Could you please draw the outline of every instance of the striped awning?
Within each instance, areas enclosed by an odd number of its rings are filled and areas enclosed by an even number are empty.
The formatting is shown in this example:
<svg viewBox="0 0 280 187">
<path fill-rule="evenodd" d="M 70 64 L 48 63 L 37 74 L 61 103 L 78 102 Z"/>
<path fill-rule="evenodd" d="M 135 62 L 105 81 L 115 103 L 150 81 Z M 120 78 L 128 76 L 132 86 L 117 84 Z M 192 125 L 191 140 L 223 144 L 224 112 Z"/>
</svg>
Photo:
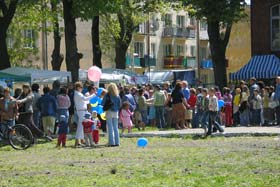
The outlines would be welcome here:
<svg viewBox="0 0 280 187">
<path fill-rule="evenodd" d="M 247 64 L 238 71 L 230 74 L 230 79 L 233 80 L 246 80 L 252 78 L 250 77 L 254 77 L 258 79 L 269 79 L 274 78 L 280 75 L 280 62 L 279 58 L 274 55 L 261 55 L 257 56 L 253 56 Z"/>
</svg>

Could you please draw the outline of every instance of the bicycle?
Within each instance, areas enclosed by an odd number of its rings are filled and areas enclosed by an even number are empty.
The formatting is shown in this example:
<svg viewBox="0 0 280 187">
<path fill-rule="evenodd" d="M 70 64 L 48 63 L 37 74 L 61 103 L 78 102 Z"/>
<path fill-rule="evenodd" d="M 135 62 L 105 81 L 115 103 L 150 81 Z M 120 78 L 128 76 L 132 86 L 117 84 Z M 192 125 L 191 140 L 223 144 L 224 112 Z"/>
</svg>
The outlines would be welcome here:
<svg viewBox="0 0 280 187">
<path fill-rule="evenodd" d="M 22 124 L 17 124 L 13 126 L 10 125 L 11 121 L 6 121 L 0 125 L 0 139 L 8 139 L 10 145 L 16 150 L 23 150 L 28 148 L 33 144 L 34 140 L 33 134 L 32 133 L 29 128 Z"/>
</svg>

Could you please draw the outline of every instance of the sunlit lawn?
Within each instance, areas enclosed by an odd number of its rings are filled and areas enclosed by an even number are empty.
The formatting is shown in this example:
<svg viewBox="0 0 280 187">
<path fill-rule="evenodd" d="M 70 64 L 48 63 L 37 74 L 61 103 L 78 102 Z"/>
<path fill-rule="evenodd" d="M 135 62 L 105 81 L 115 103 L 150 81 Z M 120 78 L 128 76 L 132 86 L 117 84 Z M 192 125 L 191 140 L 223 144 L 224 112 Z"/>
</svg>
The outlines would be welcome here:
<svg viewBox="0 0 280 187">
<path fill-rule="evenodd" d="M 8 146 L 0 146 L 0 186 L 40 187 L 43 186 L 61 187 L 68 186 L 118 186 L 122 187 L 129 186 L 185 186 L 190 186 L 205 187 L 209 186 L 218 187 L 223 186 L 228 187 L 235 186 L 239 187 L 246 186 L 266 186 L 271 187 L 280 185 L 280 140 L 275 137 L 239 137 L 235 138 L 214 138 L 200 139 L 196 140 L 189 138 L 182 139 L 178 138 L 149 138 L 149 145 L 145 148 L 138 148 L 136 145 L 137 139 L 129 138 L 121 138 L 121 147 L 107 147 L 101 146 L 97 148 L 90 149 L 82 148 L 72 148 L 73 141 L 67 142 L 69 147 L 62 149 L 55 148 L 55 142 L 38 144 L 25 151 L 16 151 Z M 101 144 L 106 142 L 106 138 L 103 137 Z"/>
</svg>

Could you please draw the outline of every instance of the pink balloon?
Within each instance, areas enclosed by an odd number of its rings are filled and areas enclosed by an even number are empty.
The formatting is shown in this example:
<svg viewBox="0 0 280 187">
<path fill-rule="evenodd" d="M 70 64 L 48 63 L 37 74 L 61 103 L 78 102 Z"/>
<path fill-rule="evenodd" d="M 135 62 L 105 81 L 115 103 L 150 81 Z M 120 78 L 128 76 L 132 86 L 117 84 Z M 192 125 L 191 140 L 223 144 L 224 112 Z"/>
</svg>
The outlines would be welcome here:
<svg viewBox="0 0 280 187">
<path fill-rule="evenodd" d="M 93 66 L 89 68 L 88 71 L 88 79 L 91 81 L 95 82 L 99 82 L 101 78 L 102 73 L 100 68 L 96 66 Z"/>
</svg>

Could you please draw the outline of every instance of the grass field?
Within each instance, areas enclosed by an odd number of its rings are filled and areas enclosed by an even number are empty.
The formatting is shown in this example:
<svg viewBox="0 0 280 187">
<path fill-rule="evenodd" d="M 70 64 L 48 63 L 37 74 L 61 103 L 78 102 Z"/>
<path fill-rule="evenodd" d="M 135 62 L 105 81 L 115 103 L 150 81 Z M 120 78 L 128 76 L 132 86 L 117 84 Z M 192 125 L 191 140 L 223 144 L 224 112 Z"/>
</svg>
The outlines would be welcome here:
<svg viewBox="0 0 280 187">
<path fill-rule="evenodd" d="M 280 186 L 280 140 L 276 137 L 247 137 L 225 138 L 218 138 L 197 139 L 187 138 L 149 138 L 149 145 L 145 148 L 140 148 L 136 147 L 137 139 L 121 138 L 121 147 L 100 147 L 91 149 L 81 148 L 72 148 L 73 141 L 68 141 L 69 148 L 58 149 L 54 147 L 56 142 L 38 144 L 25 151 L 16 151 L 8 146 L 0 146 L 0 186 L 39 187 L 44 186 L 59 187 L 74 186 L 72 187 L 95 186 L 121 187 L 132 186 L 157 186 L 161 187 L 164 186 L 185 187 L 189 186 L 200 187 L 230 187 L 234 186 L 239 187 L 247 187 L 251 186 L 262 187 L 272 187 Z M 105 138 L 101 138 L 104 140 L 100 143 L 105 143 Z"/>
</svg>

